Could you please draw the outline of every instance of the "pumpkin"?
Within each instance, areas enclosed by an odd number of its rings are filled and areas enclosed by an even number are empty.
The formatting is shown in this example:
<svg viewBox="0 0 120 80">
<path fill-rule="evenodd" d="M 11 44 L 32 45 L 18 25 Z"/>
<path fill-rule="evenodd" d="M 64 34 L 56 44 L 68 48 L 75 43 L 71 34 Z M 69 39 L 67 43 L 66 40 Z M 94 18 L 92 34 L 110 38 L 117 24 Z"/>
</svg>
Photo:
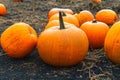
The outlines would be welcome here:
<svg viewBox="0 0 120 80">
<path fill-rule="evenodd" d="M 114 11 L 110 9 L 103 9 L 99 11 L 98 11 L 95 16 L 97 21 L 100 21 L 105 23 L 109 25 L 113 24 L 114 22 L 118 20 L 118 16 L 115 11 Z"/>
<path fill-rule="evenodd" d="M 95 3 L 99 3 L 103 1 L 101 0 L 90 0 Z"/>
<path fill-rule="evenodd" d="M 23 2 L 23 0 L 13 0 L 13 2 Z"/>
<path fill-rule="evenodd" d="M 0 36 L 0 47 L 1 45 L 1 34 Z"/>
<path fill-rule="evenodd" d="M 64 22 L 67 22 L 73 24 L 78 27 L 79 27 L 79 22 L 77 18 L 73 15 L 69 14 L 66 13 L 66 15 L 63 11 L 62 13 Z M 59 13 L 55 14 L 49 19 L 49 22 L 53 20 L 59 20 Z"/>
<path fill-rule="evenodd" d="M 104 45 L 104 49 L 106 53 L 106 54 L 110 60 L 114 63 L 120 64 L 120 21 L 119 21 L 115 23 L 114 23 L 108 32 L 106 36 Z"/>
<path fill-rule="evenodd" d="M 7 11 L 6 6 L 5 5 L 0 3 L 0 15 L 3 15 L 1 16 L 6 15 Z"/>
<path fill-rule="evenodd" d="M 109 26 L 106 24 L 105 23 L 94 20 L 93 21 L 89 21 L 82 24 L 80 27 L 86 34 L 88 38 L 89 42 L 90 49 L 91 48 L 95 49 L 103 47 L 105 38 L 107 33 L 109 29 Z"/>
<path fill-rule="evenodd" d="M 53 20 L 49 22 L 48 22 L 46 26 L 45 25 L 45 29 L 47 29 L 54 26 L 59 26 L 60 24 L 59 25 L 59 20 Z M 71 23 L 65 22 L 64 21 L 64 25 L 69 25 Z"/>
<path fill-rule="evenodd" d="M 74 14 L 74 13 L 71 9 L 65 8 L 54 8 L 50 9 L 50 11 L 48 13 L 48 19 L 49 21 L 50 17 L 57 13 L 59 13 L 59 11 L 62 11 L 69 14 Z"/>
<path fill-rule="evenodd" d="M 88 49 L 88 45 L 89 45 L 87 36 L 86 35 L 84 31 L 76 27 L 72 24 L 66 25 L 64 26 L 61 14 L 61 12 L 59 13 L 60 17 L 60 26 L 54 26 L 45 30 L 39 35 L 37 47 L 39 54 L 41 58 L 45 63 L 55 66 L 72 66 L 78 63 L 83 60 L 87 53 Z"/>
<path fill-rule="evenodd" d="M 90 21 L 92 21 L 94 18 L 93 14 L 89 11 L 88 10 L 84 10 L 79 12 L 78 12 L 75 14 L 74 14 L 77 18 L 79 21 L 79 25 L 81 25 L 85 22 Z"/>
<path fill-rule="evenodd" d="M 31 53 L 36 46 L 37 42 L 37 35 L 34 29 L 29 25 L 25 23 L 21 22 L 20 23 L 16 23 L 7 28 L 1 35 L 1 45 L 3 49 L 9 57 L 14 58 L 22 58 L 26 56 Z"/>
</svg>

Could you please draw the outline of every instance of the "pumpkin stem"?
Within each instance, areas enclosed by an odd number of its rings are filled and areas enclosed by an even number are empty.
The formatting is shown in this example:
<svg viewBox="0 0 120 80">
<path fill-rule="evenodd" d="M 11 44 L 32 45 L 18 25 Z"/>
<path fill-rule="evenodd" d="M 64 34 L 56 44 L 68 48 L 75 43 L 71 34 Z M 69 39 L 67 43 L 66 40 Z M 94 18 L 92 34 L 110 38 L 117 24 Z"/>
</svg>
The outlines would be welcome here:
<svg viewBox="0 0 120 80">
<path fill-rule="evenodd" d="M 65 12 L 63 11 L 61 11 L 62 16 L 66 16 Z"/>
<path fill-rule="evenodd" d="M 59 15 L 59 17 L 60 29 L 65 29 L 65 28 L 62 16 L 62 12 L 60 10 Z"/>
<path fill-rule="evenodd" d="M 97 23 L 97 20 L 95 19 L 91 22 L 93 23 Z"/>
<path fill-rule="evenodd" d="M 76 13 L 79 14 L 81 12 L 77 9 L 76 8 Z"/>
</svg>

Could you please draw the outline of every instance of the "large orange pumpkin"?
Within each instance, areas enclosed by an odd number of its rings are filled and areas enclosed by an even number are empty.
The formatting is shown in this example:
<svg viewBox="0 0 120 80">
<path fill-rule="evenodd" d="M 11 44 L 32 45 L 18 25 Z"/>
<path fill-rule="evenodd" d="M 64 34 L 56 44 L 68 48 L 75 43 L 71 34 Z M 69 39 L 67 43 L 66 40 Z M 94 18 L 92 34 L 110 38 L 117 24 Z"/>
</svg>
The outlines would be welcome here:
<svg viewBox="0 0 120 80">
<path fill-rule="evenodd" d="M 66 13 L 66 15 L 63 11 L 62 13 L 64 22 L 67 22 L 73 24 L 78 27 L 79 27 L 79 22 L 77 18 L 73 15 L 69 14 Z M 48 20 L 50 21 L 55 20 L 59 20 L 59 13 L 55 14 Z"/>
<path fill-rule="evenodd" d="M 106 24 L 105 23 L 94 20 L 92 21 L 86 22 L 82 24 L 80 28 L 84 31 L 85 31 L 85 32 L 87 35 L 89 42 L 90 47 L 96 49 L 96 48 L 100 48 L 103 47 L 104 43 L 105 37 L 109 29 L 109 26 Z"/>
<path fill-rule="evenodd" d="M 108 57 L 112 62 L 120 64 L 120 21 L 119 21 L 114 24 L 113 25 L 108 32 L 106 37 L 105 40 L 104 47 L 106 54 Z"/>
<path fill-rule="evenodd" d="M 21 22 L 20 23 L 16 23 L 7 28 L 1 35 L 1 45 L 4 51 L 5 51 L 7 55 L 13 58 L 22 58 L 26 56 L 32 52 L 32 50 L 36 47 L 37 41 L 37 35 L 35 30 L 29 25 L 25 23 Z"/>
<path fill-rule="evenodd" d="M 88 49 L 88 39 L 85 33 L 85 32 L 71 24 L 69 25 L 64 26 L 62 19 L 60 17 L 60 26 L 58 26 L 52 27 L 43 31 L 40 35 L 38 39 L 38 43 L 37 46 L 39 54 L 41 58 L 45 63 L 55 66 L 70 66 L 74 65 L 78 63 L 82 60 L 83 60 L 87 53 Z M 61 17 L 61 13 L 59 13 L 60 15 Z"/>
<path fill-rule="evenodd" d="M 49 21 L 50 17 L 57 13 L 59 13 L 59 11 L 64 11 L 66 13 L 70 14 L 74 14 L 74 13 L 71 9 L 63 8 L 54 8 L 50 9 L 50 11 L 48 13 L 48 19 Z"/>
</svg>

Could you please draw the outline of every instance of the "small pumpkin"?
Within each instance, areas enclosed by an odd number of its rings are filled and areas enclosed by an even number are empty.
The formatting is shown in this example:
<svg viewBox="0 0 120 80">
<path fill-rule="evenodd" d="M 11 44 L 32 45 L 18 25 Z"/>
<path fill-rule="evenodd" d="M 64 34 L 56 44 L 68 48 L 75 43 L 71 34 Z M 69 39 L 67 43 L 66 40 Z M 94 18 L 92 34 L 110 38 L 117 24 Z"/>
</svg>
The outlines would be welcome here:
<svg viewBox="0 0 120 80">
<path fill-rule="evenodd" d="M 108 32 L 106 36 L 104 45 L 104 49 L 106 53 L 106 54 L 110 60 L 114 63 L 120 64 L 120 21 L 119 21 L 115 23 L 114 23 Z"/>
<path fill-rule="evenodd" d="M 99 21 L 103 22 L 109 25 L 113 24 L 114 22 L 118 20 L 118 16 L 115 11 L 114 11 L 110 9 L 103 9 L 99 11 L 98 11 L 95 16 L 96 20 Z"/>
<path fill-rule="evenodd" d="M 81 25 L 85 22 L 90 21 L 92 21 L 94 18 L 93 14 L 89 11 L 88 10 L 84 10 L 79 12 L 78 12 L 75 14 L 74 14 L 77 18 L 79 21 L 79 25 Z"/>
<path fill-rule="evenodd" d="M 0 36 L 0 47 L 1 45 L 1 34 Z"/>
<path fill-rule="evenodd" d="M 63 17 L 63 21 L 66 22 L 73 24 L 78 27 L 79 27 L 79 22 L 77 18 L 73 15 L 62 12 Z M 49 19 L 49 22 L 53 20 L 59 20 L 59 13 L 55 14 Z"/>
<path fill-rule="evenodd" d="M 50 11 L 48 13 L 48 19 L 49 21 L 50 17 L 57 13 L 59 13 L 59 11 L 62 11 L 69 14 L 74 14 L 74 13 L 71 9 L 65 8 L 54 8 L 50 9 Z"/>
<path fill-rule="evenodd" d="M 90 48 L 91 48 L 95 49 L 100 48 L 104 46 L 104 41 L 107 33 L 109 29 L 109 26 L 106 24 L 105 23 L 94 20 L 93 21 L 89 21 L 82 24 L 80 27 L 86 34 L 88 38 L 89 42 L 89 44 Z"/>
<path fill-rule="evenodd" d="M 41 58 L 45 63 L 55 66 L 72 66 L 82 61 L 86 55 L 88 50 L 88 45 L 89 45 L 87 37 L 84 31 L 76 27 L 72 24 L 64 26 L 62 18 L 61 12 L 59 13 L 60 17 L 60 26 L 54 26 L 50 28 L 45 30 L 39 35 L 37 47 L 39 54 Z"/>
<path fill-rule="evenodd" d="M 35 30 L 28 24 L 21 22 L 20 23 L 16 23 L 7 28 L 1 35 L 1 46 L 8 56 L 12 58 L 22 58 L 26 56 L 31 53 L 36 46 L 37 42 L 37 35 Z"/>
<path fill-rule="evenodd" d="M 90 0 L 95 3 L 99 3 L 103 1 L 101 0 Z"/>
<path fill-rule="evenodd" d="M 5 14 L 6 16 L 7 11 L 6 6 L 4 4 L 0 3 L 0 15 L 4 16 Z"/>
<path fill-rule="evenodd" d="M 13 2 L 23 2 L 23 0 L 13 0 Z"/>
</svg>

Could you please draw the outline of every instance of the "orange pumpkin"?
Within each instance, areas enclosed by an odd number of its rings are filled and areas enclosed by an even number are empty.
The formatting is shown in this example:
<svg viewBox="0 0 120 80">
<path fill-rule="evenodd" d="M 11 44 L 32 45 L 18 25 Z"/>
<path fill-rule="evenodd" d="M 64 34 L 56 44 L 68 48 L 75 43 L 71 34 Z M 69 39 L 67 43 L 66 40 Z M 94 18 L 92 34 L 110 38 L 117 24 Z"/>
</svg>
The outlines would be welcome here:
<svg viewBox="0 0 120 80">
<path fill-rule="evenodd" d="M 77 18 L 73 15 L 69 14 L 66 13 L 66 15 L 63 11 L 62 13 L 64 22 L 67 22 L 73 24 L 78 27 L 79 27 L 79 22 Z M 53 20 L 59 20 L 59 13 L 55 14 L 49 19 L 49 22 Z"/>
<path fill-rule="evenodd" d="M 79 25 L 81 25 L 85 22 L 90 21 L 92 21 L 94 18 L 93 14 L 89 11 L 87 10 L 82 10 L 84 11 L 80 11 L 80 12 L 75 14 L 75 15 L 79 21 Z"/>
<path fill-rule="evenodd" d="M 45 25 L 45 29 L 47 29 L 54 26 L 59 26 L 60 24 L 59 25 L 59 20 L 53 20 L 49 22 L 48 22 L 46 26 Z M 69 25 L 71 23 L 64 22 L 64 25 Z"/>
<path fill-rule="evenodd" d="M 103 47 L 104 43 L 105 37 L 109 29 L 109 26 L 106 24 L 105 23 L 94 20 L 92 21 L 86 22 L 82 24 L 80 28 L 86 33 L 89 41 L 90 48 L 93 48 L 94 49 Z"/>
<path fill-rule="evenodd" d="M 103 9 L 99 11 L 95 14 L 97 15 L 95 16 L 97 21 L 99 21 L 103 22 L 107 24 L 112 24 L 116 21 L 118 20 L 118 16 L 115 11 L 114 11 L 110 9 Z"/>
<path fill-rule="evenodd" d="M 23 0 L 13 0 L 13 2 L 23 2 Z"/>
<path fill-rule="evenodd" d="M 3 15 L 1 16 L 6 15 L 7 11 L 6 6 L 5 5 L 0 3 L 0 15 Z"/>
<path fill-rule="evenodd" d="M 31 54 L 29 53 L 33 51 L 32 50 L 36 47 L 37 41 L 37 35 L 34 29 L 29 25 L 25 23 L 19 22 L 21 23 L 16 23 L 7 28 L 2 34 L 1 37 L 1 45 L 3 49 L 9 57 L 16 58 L 22 58 L 29 54 Z"/>
<path fill-rule="evenodd" d="M 90 0 L 95 3 L 99 3 L 103 1 L 101 0 Z"/>
<path fill-rule="evenodd" d="M 106 36 L 104 45 L 104 49 L 106 53 L 106 54 L 111 61 L 115 63 L 120 64 L 120 21 L 119 21 L 115 23 L 114 23 L 108 32 Z"/>
<path fill-rule="evenodd" d="M 48 19 L 49 21 L 50 17 L 57 13 L 59 13 L 59 11 L 62 11 L 69 14 L 74 14 L 74 13 L 71 9 L 63 8 L 52 8 L 48 13 Z"/>
<path fill-rule="evenodd" d="M 88 49 L 88 40 L 86 35 L 85 32 L 71 24 L 69 25 L 64 26 L 61 14 L 61 12 L 59 13 L 60 15 L 60 26 L 55 26 L 45 30 L 41 33 L 38 39 L 38 41 L 37 48 L 40 56 L 43 61 L 48 64 L 55 66 L 72 66 L 78 63 L 83 60 L 87 53 Z"/>
<path fill-rule="evenodd" d="M 1 34 L 0 36 L 0 47 L 1 45 Z"/>
</svg>

